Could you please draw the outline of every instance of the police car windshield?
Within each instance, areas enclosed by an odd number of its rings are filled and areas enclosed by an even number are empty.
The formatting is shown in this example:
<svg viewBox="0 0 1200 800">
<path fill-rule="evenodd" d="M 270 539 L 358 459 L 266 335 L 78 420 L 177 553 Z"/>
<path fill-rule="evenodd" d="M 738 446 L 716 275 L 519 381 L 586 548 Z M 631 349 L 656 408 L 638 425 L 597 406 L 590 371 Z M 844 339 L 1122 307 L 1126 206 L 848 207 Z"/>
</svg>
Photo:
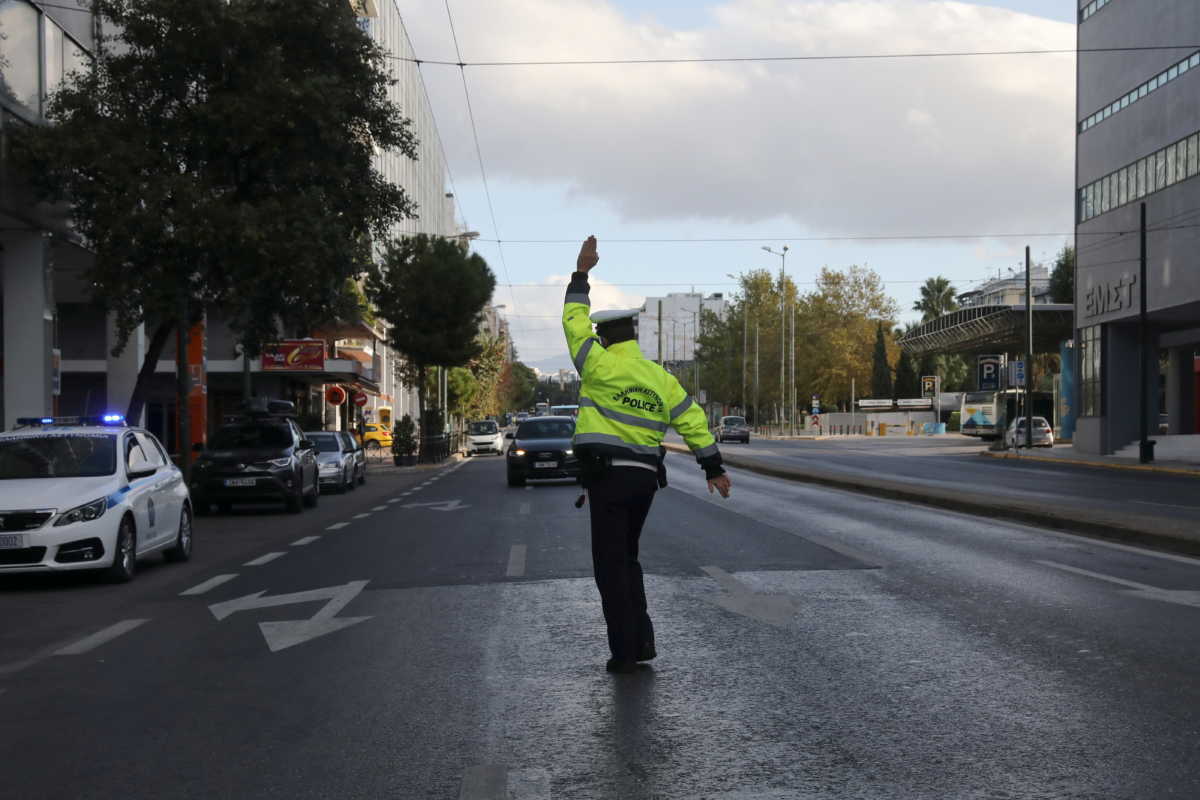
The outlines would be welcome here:
<svg viewBox="0 0 1200 800">
<path fill-rule="evenodd" d="M 516 435 L 516 439 L 560 439 L 569 438 L 574 435 L 574 426 L 571 422 L 559 420 L 531 420 L 520 424 Z"/>
<path fill-rule="evenodd" d="M 322 453 L 339 452 L 341 448 L 338 435 L 334 433 L 322 432 L 306 432 L 304 436 L 315 443 L 317 451 Z"/>
<path fill-rule="evenodd" d="M 116 455 L 115 436 L 104 434 L 50 434 L 43 436 L 25 437 L 0 441 L 0 479 L 10 480 L 48 478 L 96 477 L 115 474 L 116 468 Z"/>
<path fill-rule="evenodd" d="M 493 434 L 497 432 L 498 428 L 496 423 L 492 421 L 484 421 L 480 422 L 471 423 L 469 429 L 471 435 L 482 435 Z"/>
<path fill-rule="evenodd" d="M 291 434 L 288 428 L 280 425 L 246 423 L 222 427 L 216 433 L 210 443 L 211 448 L 217 450 L 284 448 L 290 447 L 293 443 Z"/>
</svg>

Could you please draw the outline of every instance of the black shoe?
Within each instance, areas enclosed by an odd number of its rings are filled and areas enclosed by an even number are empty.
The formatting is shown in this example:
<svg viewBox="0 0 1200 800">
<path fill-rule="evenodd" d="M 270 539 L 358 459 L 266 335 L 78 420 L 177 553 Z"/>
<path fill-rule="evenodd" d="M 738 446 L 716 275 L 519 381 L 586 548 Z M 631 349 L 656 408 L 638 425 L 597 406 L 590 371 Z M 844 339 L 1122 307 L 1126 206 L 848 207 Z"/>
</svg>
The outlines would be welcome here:
<svg viewBox="0 0 1200 800">
<path fill-rule="evenodd" d="M 612 673 L 626 674 L 635 673 L 638 669 L 638 665 L 636 661 L 609 659 L 606 664 L 606 671 Z"/>
<path fill-rule="evenodd" d="M 652 660 L 656 658 L 657 654 L 654 644 L 652 642 L 643 645 L 639 653 L 637 660 L 639 662 L 643 662 Z"/>
</svg>

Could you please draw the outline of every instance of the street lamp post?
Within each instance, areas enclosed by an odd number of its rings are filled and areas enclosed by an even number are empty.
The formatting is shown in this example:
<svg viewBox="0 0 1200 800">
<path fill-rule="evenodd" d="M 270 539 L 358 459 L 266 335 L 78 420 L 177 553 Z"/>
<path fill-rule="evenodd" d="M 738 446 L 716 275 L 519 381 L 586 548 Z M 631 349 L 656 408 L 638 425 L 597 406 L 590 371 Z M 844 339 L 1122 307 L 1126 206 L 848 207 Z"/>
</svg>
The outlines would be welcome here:
<svg viewBox="0 0 1200 800">
<path fill-rule="evenodd" d="M 785 362 L 786 358 L 787 328 L 785 317 L 786 313 L 786 296 L 785 281 L 786 255 L 789 249 L 787 245 L 782 245 L 782 252 L 778 252 L 767 246 L 761 247 L 765 252 L 781 257 L 780 286 L 781 297 L 780 314 L 781 340 L 780 367 L 780 410 L 781 422 L 785 414 L 787 393 L 785 387 Z"/>
</svg>

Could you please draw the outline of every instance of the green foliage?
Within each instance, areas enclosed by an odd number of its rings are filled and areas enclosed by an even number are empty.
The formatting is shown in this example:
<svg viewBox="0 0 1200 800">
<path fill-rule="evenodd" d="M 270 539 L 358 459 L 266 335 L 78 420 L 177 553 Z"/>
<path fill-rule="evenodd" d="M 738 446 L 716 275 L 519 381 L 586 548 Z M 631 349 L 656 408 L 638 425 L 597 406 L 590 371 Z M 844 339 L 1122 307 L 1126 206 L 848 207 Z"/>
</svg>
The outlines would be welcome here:
<svg viewBox="0 0 1200 800">
<path fill-rule="evenodd" d="M 502 387 L 502 411 L 516 411 L 529 409 L 533 407 L 535 400 L 537 385 L 537 375 L 531 368 L 518 361 L 508 365 L 507 373 L 503 380 Z"/>
<path fill-rule="evenodd" d="M 1075 248 L 1066 244 L 1057 255 L 1050 279 L 1050 287 L 1051 299 L 1053 303 L 1074 304 L 1075 300 L 1074 279 L 1076 256 Z"/>
<path fill-rule="evenodd" d="M 875 343 L 872 356 L 872 379 L 871 383 L 872 397 L 881 398 L 891 398 L 893 386 L 892 372 L 889 363 L 883 325 L 880 321 L 877 325 Z"/>
<path fill-rule="evenodd" d="M 958 309 L 956 297 L 957 291 L 947 278 L 939 276 L 927 279 L 920 291 L 920 299 L 914 303 L 913 310 L 922 312 L 922 321 L 926 322 Z"/>
<path fill-rule="evenodd" d="M 920 378 L 917 374 L 912 361 L 907 352 L 901 351 L 896 367 L 894 393 L 894 398 L 915 398 L 921 396 Z"/>
<path fill-rule="evenodd" d="M 87 71 L 74 73 L 49 100 L 49 125 L 29 127 L 15 143 L 16 160 L 43 200 L 69 202 L 76 229 L 97 256 L 83 279 L 97 302 L 115 313 L 120 350 L 131 332 L 146 319 L 177 323 L 185 296 L 193 318 L 204 305 L 217 306 L 252 354 L 283 331 L 303 332 L 352 311 L 355 301 L 347 282 L 365 272 L 371 260 L 370 240 L 413 212 L 411 200 L 373 168 L 375 147 L 415 157 L 416 142 L 402 111 L 385 96 L 390 83 L 382 51 L 359 28 L 346 0 L 309 0 L 300 14 L 289 0 L 229 3 L 224 0 L 107 0 L 97 5 L 107 30 L 121 31 Z"/>
<path fill-rule="evenodd" d="M 416 430 L 415 425 L 410 415 L 405 414 L 400 420 L 395 429 L 393 437 L 392 449 L 393 455 L 410 456 L 416 452 L 417 447 Z"/>
</svg>

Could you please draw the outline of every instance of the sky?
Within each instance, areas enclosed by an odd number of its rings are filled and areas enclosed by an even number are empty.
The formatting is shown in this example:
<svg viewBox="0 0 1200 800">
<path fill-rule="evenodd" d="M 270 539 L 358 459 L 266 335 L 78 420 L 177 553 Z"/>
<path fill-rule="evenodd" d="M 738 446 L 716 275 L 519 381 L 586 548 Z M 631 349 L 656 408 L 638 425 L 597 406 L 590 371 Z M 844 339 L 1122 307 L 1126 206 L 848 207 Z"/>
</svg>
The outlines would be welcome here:
<svg viewBox="0 0 1200 800">
<path fill-rule="evenodd" d="M 489 209 L 458 68 L 425 64 L 423 70 L 465 226 L 482 234 L 474 247 L 488 260 L 499 282 L 494 301 L 509 320 L 520 359 L 544 370 L 570 366 L 557 319 L 580 239 L 598 236 L 601 262 L 593 272 L 593 308 L 636 307 L 647 297 L 688 290 L 732 293 L 735 275 L 751 269 L 779 270 L 781 261 L 760 248 L 789 246 L 785 269 L 805 291 L 821 268 L 867 265 L 881 276 L 906 322 L 924 279 L 944 274 L 961 292 L 1022 262 L 1026 244 L 1037 261 L 1051 261 L 1073 231 L 1074 61 L 1070 54 L 881 60 L 630 65 L 467 67 L 466 74 L 491 201 Z M 1074 48 L 1075 0 L 721 0 L 450 0 L 463 61 L 765 56 Z M 419 58 L 456 60 L 444 0 L 396 0 Z M 963 237 L 959 238 L 860 240 L 864 237 Z M 737 240 L 626 242 L 620 240 Z"/>
</svg>

